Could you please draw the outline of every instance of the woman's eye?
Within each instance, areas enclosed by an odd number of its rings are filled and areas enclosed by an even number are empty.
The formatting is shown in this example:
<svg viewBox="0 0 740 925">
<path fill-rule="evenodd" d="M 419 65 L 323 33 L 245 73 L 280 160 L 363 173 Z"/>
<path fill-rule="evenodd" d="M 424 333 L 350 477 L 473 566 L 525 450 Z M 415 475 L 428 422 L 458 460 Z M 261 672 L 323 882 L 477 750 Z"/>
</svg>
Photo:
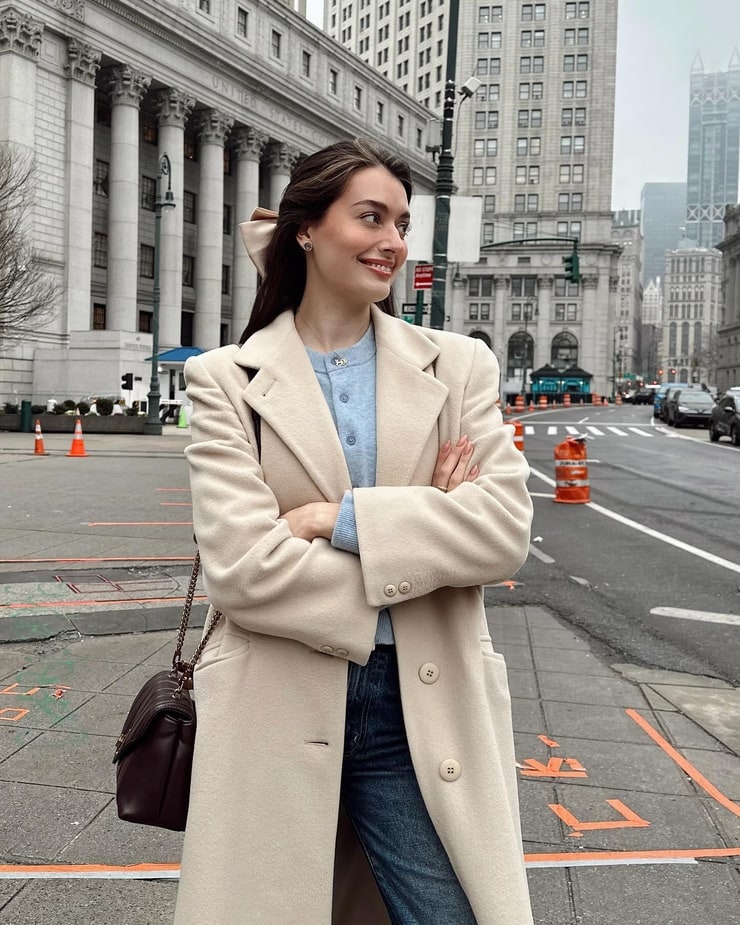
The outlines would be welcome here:
<svg viewBox="0 0 740 925">
<path fill-rule="evenodd" d="M 380 218 L 377 213 L 367 213 L 361 216 L 361 220 L 375 223 L 380 224 Z"/>
<path fill-rule="evenodd" d="M 398 225 L 398 230 L 401 237 L 404 238 L 407 236 L 411 228 L 410 223 L 405 223 L 405 222 Z"/>
</svg>

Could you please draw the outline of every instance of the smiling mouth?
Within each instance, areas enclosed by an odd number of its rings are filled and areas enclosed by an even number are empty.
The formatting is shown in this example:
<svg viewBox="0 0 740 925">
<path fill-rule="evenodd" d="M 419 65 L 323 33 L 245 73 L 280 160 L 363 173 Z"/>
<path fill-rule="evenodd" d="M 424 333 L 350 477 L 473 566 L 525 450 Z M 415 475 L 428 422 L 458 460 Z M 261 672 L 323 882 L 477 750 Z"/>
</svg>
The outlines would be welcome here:
<svg viewBox="0 0 740 925">
<path fill-rule="evenodd" d="M 373 270 L 386 276 L 391 276 L 393 269 L 393 267 L 387 265 L 369 261 L 359 260 L 363 265 Z"/>
</svg>

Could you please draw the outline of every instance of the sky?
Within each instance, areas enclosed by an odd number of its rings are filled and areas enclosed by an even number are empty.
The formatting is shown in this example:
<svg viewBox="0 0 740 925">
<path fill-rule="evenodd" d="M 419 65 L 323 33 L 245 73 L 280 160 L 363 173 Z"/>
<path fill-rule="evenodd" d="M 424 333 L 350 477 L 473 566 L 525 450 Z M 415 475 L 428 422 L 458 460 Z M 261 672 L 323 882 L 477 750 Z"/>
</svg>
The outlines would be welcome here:
<svg viewBox="0 0 740 925">
<path fill-rule="evenodd" d="M 612 209 L 639 209 L 641 188 L 645 182 L 685 182 L 686 176 L 690 71 L 697 52 L 701 55 L 706 71 L 725 70 L 734 47 L 740 47 L 740 0 L 619 0 Z M 323 0 L 307 0 L 308 18 L 322 26 Z"/>
</svg>

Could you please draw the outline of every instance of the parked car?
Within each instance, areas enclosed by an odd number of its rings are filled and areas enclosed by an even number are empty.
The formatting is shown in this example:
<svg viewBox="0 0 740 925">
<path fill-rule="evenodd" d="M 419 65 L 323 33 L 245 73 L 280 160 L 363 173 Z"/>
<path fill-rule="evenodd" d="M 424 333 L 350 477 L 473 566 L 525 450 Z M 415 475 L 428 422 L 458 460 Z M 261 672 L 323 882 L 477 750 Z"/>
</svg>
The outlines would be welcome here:
<svg viewBox="0 0 740 925">
<path fill-rule="evenodd" d="M 657 410 L 654 404 L 654 416 L 666 422 L 668 421 L 668 404 L 677 391 L 689 387 L 689 383 L 672 383 L 668 385 Z"/>
<path fill-rule="evenodd" d="M 740 446 L 740 387 L 726 391 L 716 404 L 710 416 L 709 427 L 709 436 L 711 441 L 716 442 L 723 436 L 729 436 L 734 446 Z"/>
<path fill-rule="evenodd" d="M 663 404 L 666 394 L 670 388 L 676 385 L 683 385 L 685 384 L 663 383 L 659 387 L 655 394 L 653 404 L 653 416 L 656 418 L 662 418 L 662 413 Z"/>
<path fill-rule="evenodd" d="M 633 404 L 652 404 L 659 386 L 655 385 L 647 385 L 639 388 L 632 399 Z"/>
<path fill-rule="evenodd" d="M 699 389 L 680 389 L 675 391 L 671 391 L 665 403 L 667 422 L 670 426 L 678 427 L 687 425 L 708 427 L 711 413 L 716 403 L 709 392 Z"/>
</svg>

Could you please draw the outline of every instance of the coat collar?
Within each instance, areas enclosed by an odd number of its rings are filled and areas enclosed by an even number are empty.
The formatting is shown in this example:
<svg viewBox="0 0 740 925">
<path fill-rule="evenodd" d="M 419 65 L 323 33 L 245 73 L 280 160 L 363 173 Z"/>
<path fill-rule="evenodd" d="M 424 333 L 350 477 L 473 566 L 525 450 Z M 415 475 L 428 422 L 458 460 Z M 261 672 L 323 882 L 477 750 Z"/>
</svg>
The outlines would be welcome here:
<svg viewBox="0 0 740 925">
<path fill-rule="evenodd" d="M 298 458 L 327 499 L 338 500 L 351 483 L 340 441 L 330 412 L 302 341 L 295 327 L 293 311 L 285 311 L 269 325 L 252 336 L 235 357 L 236 364 L 258 370 L 243 392 L 246 401 L 276 433 Z M 438 345 L 419 329 L 390 316 L 373 306 L 372 311 L 377 353 L 376 368 L 377 484 L 392 485 L 407 484 L 434 427 L 449 390 L 434 377 L 433 364 L 439 353 Z"/>
</svg>

